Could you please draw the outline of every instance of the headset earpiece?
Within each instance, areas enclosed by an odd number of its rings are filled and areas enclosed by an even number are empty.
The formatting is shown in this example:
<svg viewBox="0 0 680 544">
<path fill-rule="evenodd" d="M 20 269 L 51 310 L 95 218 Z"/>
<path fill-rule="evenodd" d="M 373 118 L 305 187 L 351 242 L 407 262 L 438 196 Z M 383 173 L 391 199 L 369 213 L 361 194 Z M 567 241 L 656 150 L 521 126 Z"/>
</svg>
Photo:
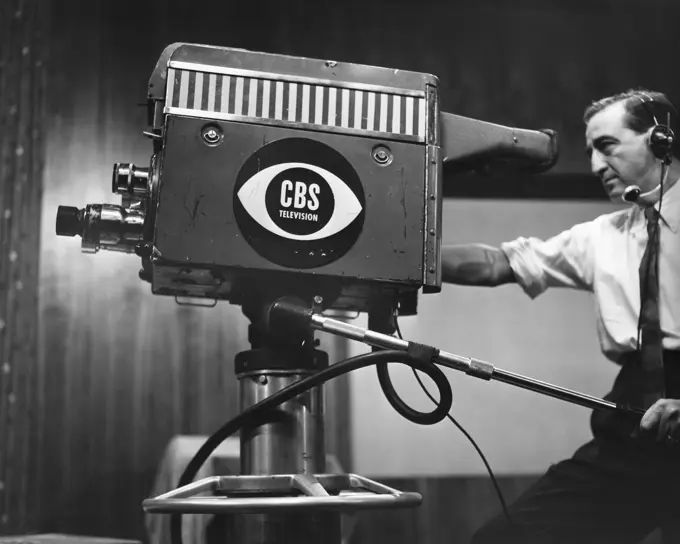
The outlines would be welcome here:
<svg viewBox="0 0 680 544">
<path fill-rule="evenodd" d="M 668 126 L 656 124 L 649 132 L 648 137 L 648 143 L 651 150 L 655 157 L 665 162 L 669 163 L 672 155 L 672 149 L 675 137 L 673 131 Z"/>
<path fill-rule="evenodd" d="M 660 124 L 652 110 L 647 106 L 647 102 L 652 103 L 655 101 L 647 93 L 640 93 L 638 96 L 642 105 L 654 122 L 647 135 L 647 142 L 653 154 L 657 159 L 661 160 L 668 166 L 672 160 L 672 149 L 675 139 L 674 131 L 670 128 L 670 112 L 668 115 L 668 123 L 665 125 Z"/>
</svg>

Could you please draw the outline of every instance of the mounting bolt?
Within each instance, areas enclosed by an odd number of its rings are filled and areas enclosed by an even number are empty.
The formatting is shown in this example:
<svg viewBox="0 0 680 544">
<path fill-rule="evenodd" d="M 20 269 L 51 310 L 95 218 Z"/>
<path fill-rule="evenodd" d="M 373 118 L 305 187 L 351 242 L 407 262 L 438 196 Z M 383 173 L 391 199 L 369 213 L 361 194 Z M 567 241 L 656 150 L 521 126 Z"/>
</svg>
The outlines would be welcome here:
<svg viewBox="0 0 680 544">
<path fill-rule="evenodd" d="M 223 138 L 223 134 L 220 128 L 213 125 L 207 125 L 202 128 L 201 134 L 203 139 L 205 143 L 211 146 L 219 145 Z"/>
<path fill-rule="evenodd" d="M 379 165 L 384 166 L 388 165 L 392 162 L 393 158 L 392 154 L 389 149 L 384 146 L 380 145 L 374 148 L 372 154 L 373 158 Z"/>
</svg>

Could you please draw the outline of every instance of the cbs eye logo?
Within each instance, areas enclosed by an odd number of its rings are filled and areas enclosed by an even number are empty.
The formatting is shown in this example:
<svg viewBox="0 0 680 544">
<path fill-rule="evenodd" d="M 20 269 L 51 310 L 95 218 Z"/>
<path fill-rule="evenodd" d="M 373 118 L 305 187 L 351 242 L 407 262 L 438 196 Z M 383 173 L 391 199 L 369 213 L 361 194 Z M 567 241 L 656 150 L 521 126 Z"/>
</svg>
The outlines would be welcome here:
<svg viewBox="0 0 680 544">
<path fill-rule="evenodd" d="M 255 251 L 271 262 L 289 268 L 315 268 L 334 261 L 346 253 L 355 243 L 363 226 L 365 200 L 362 186 L 356 171 L 345 158 L 329 146 L 313 140 L 297 138 L 275 141 L 261 148 L 246 161 L 239 172 L 234 189 L 234 215 L 244 237 Z"/>
</svg>

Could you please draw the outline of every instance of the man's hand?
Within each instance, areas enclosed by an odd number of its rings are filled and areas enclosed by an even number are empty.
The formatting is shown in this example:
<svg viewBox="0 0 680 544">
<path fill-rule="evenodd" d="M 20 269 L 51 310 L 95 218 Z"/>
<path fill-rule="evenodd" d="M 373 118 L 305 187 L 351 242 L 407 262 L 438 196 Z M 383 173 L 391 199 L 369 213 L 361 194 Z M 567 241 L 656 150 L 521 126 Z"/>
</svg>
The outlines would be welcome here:
<svg viewBox="0 0 680 544">
<path fill-rule="evenodd" d="M 673 445 L 680 444 L 680 399 L 660 399 L 646 411 L 641 420 L 640 426 L 643 431 L 649 433 L 655 433 L 658 441 L 668 443 Z"/>
</svg>

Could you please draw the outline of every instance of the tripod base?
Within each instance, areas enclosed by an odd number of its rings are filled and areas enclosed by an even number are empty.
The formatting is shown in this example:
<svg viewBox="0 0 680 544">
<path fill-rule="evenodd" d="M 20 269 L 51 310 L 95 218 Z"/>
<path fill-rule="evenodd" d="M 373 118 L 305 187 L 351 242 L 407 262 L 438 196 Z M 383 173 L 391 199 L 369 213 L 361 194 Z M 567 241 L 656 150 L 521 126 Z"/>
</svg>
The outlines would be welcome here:
<svg viewBox="0 0 680 544">
<path fill-rule="evenodd" d="M 366 509 L 405 508 L 420 506 L 422 495 L 412 492 L 403 492 L 355 474 L 328 474 L 316 475 L 294 474 L 283 475 L 219 476 L 207 478 L 144 501 L 142 506 L 146 512 L 161 513 L 209 513 L 213 514 L 242 513 L 268 513 L 298 511 L 333 511 L 350 512 Z M 212 496 L 194 496 L 203 493 L 212 493 Z"/>
</svg>

